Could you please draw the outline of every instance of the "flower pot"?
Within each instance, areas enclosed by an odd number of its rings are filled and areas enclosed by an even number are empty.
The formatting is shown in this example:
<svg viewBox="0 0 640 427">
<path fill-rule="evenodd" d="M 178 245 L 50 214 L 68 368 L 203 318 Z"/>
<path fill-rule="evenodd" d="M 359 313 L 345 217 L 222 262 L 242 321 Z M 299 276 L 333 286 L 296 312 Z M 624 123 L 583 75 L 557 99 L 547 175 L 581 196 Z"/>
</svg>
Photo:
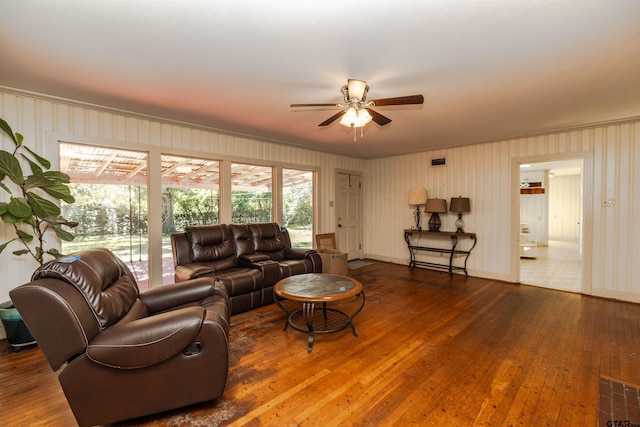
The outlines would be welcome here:
<svg viewBox="0 0 640 427">
<path fill-rule="evenodd" d="M 37 343 L 31 334 L 19 313 L 10 300 L 9 302 L 0 303 L 0 319 L 5 330 L 8 342 L 16 352 L 28 347 Z"/>
</svg>

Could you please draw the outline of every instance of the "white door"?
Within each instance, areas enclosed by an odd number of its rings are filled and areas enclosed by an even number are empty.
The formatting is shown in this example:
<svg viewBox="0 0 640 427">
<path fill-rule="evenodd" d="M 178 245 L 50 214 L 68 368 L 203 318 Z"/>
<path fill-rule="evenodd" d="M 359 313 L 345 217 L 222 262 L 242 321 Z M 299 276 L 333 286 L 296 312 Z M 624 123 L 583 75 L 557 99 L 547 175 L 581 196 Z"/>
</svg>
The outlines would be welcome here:
<svg viewBox="0 0 640 427">
<path fill-rule="evenodd" d="M 337 187 L 336 225 L 337 223 L 336 234 L 338 249 L 344 252 L 348 252 L 348 259 L 351 260 L 361 258 L 362 249 L 361 245 L 360 218 L 360 209 L 361 203 L 360 199 L 361 189 L 360 175 L 345 173 L 337 173 Z"/>
</svg>

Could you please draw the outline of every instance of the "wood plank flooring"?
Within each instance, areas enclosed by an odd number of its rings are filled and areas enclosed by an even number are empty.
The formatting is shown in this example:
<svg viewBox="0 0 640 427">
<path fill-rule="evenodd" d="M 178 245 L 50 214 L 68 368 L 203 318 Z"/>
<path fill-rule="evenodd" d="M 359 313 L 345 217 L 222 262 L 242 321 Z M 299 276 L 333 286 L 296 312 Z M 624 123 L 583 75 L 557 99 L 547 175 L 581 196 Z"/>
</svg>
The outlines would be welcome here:
<svg viewBox="0 0 640 427">
<path fill-rule="evenodd" d="M 511 426 L 596 426 L 598 406 L 598 383 L 600 376 L 631 384 L 640 384 L 640 305 L 457 275 L 450 279 L 446 273 L 377 262 L 370 266 L 348 272 L 365 286 L 366 306 L 354 319 L 358 337 L 352 335 L 350 328 L 335 334 L 317 335 L 312 353 L 306 351 L 306 334 L 290 329 L 283 331 L 284 315 L 275 304 L 232 317 L 230 337 L 230 369 L 227 387 L 222 399 L 118 424 L 124 426 L 401 426 L 413 425 L 456 426 L 476 425 Z M 5 344 L 0 359 L 0 402 L 3 426 L 41 425 L 56 426 L 76 425 L 56 378 L 37 348 L 13 354 Z"/>
</svg>

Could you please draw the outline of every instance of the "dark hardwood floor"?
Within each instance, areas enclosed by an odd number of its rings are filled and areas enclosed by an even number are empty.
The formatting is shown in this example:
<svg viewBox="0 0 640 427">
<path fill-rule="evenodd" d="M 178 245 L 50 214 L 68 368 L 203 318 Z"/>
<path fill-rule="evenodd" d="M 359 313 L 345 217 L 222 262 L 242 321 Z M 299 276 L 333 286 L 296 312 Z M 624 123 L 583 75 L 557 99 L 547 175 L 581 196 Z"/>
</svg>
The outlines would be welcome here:
<svg viewBox="0 0 640 427">
<path fill-rule="evenodd" d="M 275 304 L 232 317 L 230 336 L 230 369 L 227 387 L 222 399 L 119 424 L 123 426 L 242 426 L 400 426 L 415 425 L 460 426 L 471 425 L 596 426 L 599 377 L 640 385 L 640 305 L 457 275 L 451 279 L 444 273 L 378 262 L 370 266 L 350 271 L 350 275 L 361 281 L 366 289 L 366 306 L 354 320 L 359 337 L 354 337 L 349 329 L 333 334 L 317 336 L 312 354 L 306 351 L 306 335 L 290 328 L 283 332 L 284 315 Z M 57 381 L 37 347 L 14 354 L 4 343 L 0 360 L 0 403 L 3 426 L 42 425 L 67 426 L 76 424 Z"/>
</svg>

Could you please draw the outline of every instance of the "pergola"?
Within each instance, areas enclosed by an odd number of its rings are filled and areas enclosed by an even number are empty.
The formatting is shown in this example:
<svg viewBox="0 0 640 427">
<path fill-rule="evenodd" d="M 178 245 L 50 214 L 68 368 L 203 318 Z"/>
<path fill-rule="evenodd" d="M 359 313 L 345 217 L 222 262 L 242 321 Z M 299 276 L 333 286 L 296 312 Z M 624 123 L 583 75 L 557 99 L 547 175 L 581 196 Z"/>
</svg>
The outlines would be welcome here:
<svg viewBox="0 0 640 427">
<path fill-rule="evenodd" d="M 71 177 L 72 183 L 139 185 L 143 186 L 147 184 L 148 170 L 147 153 L 143 152 L 67 143 L 60 143 L 60 170 Z M 162 154 L 161 159 L 162 187 L 203 188 L 218 188 L 220 183 L 220 172 L 219 161 Z M 233 162 L 231 166 L 231 179 L 234 190 L 271 191 L 272 181 L 272 167 Z M 312 172 L 301 170 L 283 169 L 283 186 L 290 186 L 311 181 Z"/>
</svg>

